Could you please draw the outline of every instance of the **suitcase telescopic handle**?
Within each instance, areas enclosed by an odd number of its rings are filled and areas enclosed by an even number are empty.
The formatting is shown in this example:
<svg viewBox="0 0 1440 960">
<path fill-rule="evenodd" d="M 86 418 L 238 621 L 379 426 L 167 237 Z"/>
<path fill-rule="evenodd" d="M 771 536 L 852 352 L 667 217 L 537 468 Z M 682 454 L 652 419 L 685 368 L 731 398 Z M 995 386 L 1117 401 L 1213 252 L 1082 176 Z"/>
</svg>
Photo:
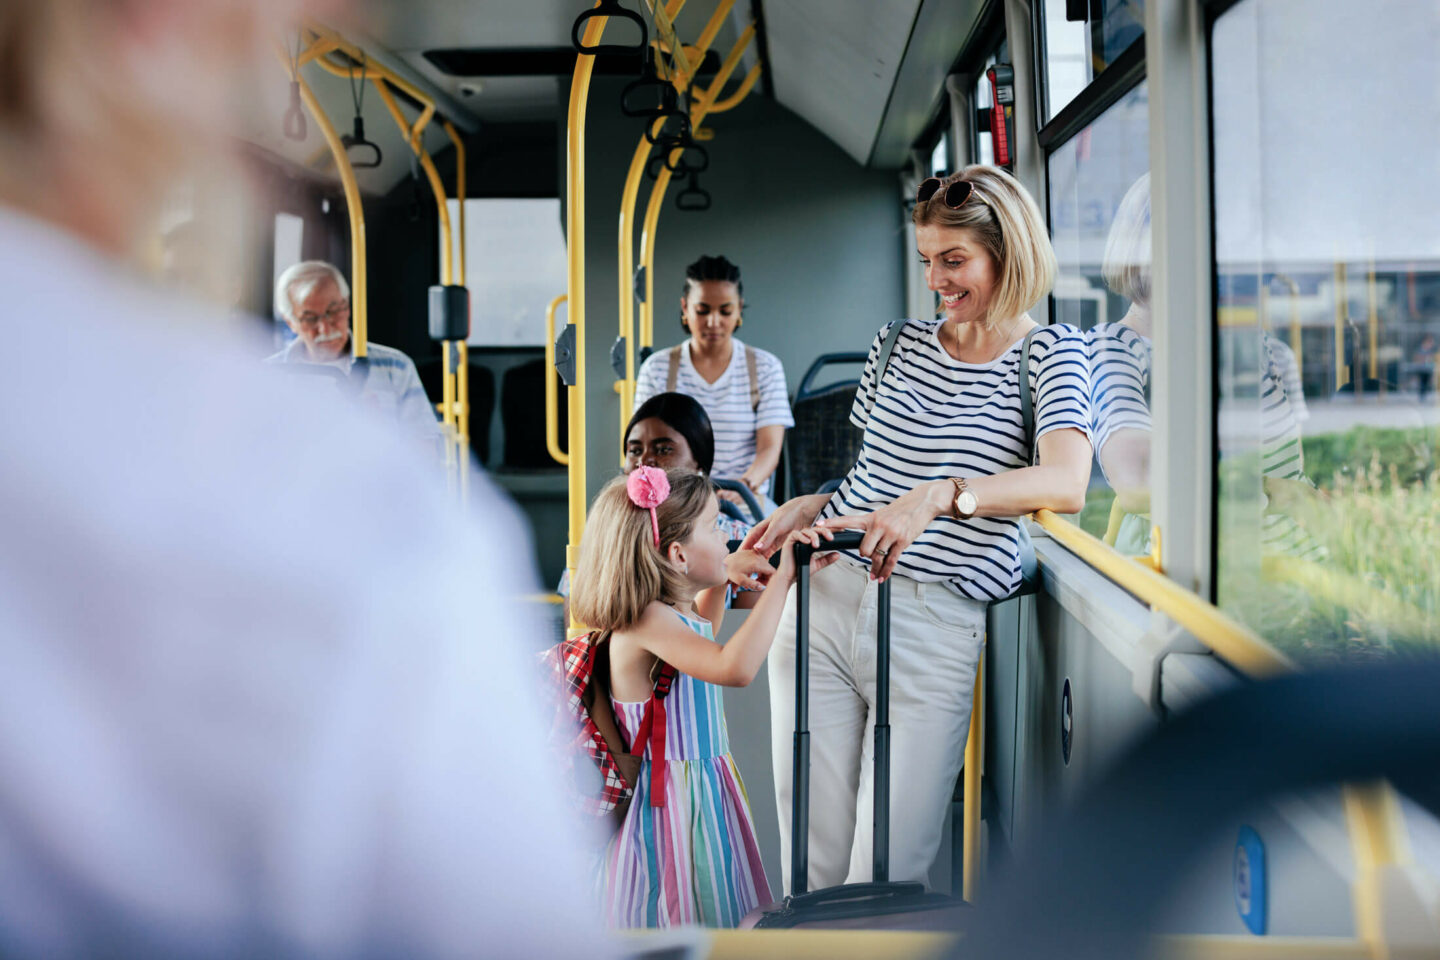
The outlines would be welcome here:
<svg viewBox="0 0 1440 960">
<path fill-rule="evenodd" d="M 844 531 L 818 547 L 803 543 L 794 544 L 797 589 L 796 616 L 795 690 L 796 718 L 793 748 L 791 851 L 791 896 L 806 894 L 808 888 L 809 741 L 808 718 L 809 598 L 810 575 L 808 562 L 815 553 L 858 548 L 864 537 L 863 531 Z M 890 653 L 890 580 L 879 583 L 876 600 L 877 631 L 873 851 L 873 880 L 878 883 L 888 882 L 890 773 L 889 679 Z"/>
</svg>

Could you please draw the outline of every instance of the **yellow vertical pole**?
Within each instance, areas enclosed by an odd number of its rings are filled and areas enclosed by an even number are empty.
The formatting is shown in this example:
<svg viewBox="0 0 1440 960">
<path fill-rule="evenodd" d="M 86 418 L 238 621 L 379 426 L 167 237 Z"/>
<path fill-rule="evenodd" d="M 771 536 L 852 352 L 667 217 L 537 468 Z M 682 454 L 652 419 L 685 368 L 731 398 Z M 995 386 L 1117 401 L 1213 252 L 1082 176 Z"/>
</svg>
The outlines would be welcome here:
<svg viewBox="0 0 1440 960">
<path fill-rule="evenodd" d="M 554 367 L 555 315 L 559 306 L 567 300 L 567 294 L 561 294 L 553 299 L 547 307 L 545 321 L 545 366 L 546 448 L 553 460 L 563 466 L 569 463 L 569 455 L 560 449 L 558 437 L 558 402 Z"/>
<path fill-rule="evenodd" d="M 577 55 L 567 114 L 567 205 L 566 212 L 568 267 L 567 293 L 570 324 L 575 333 L 575 381 L 567 388 L 568 408 L 568 431 L 569 541 L 566 554 L 566 565 L 573 583 L 585 521 L 587 496 L 585 434 L 586 430 L 585 257 L 585 123 L 589 88 L 594 66 L 594 55 Z M 581 41 L 588 47 L 599 43 L 609 17 L 592 17 L 586 24 Z"/>
<path fill-rule="evenodd" d="M 645 299 L 641 309 L 640 346 L 653 345 L 654 267 L 655 236 L 663 200 L 672 176 L 670 171 L 662 166 L 651 192 L 642 225 L 641 244 L 641 262 L 645 277 Z M 742 32 L 698 103 L 691 110 L 692 128 L 698 128 L 715 103 L 720 92 L 735 68 L 754 35 L 755 29 L 752 23 Z"/>
<path fill-rule="evenodd" d="M 305 107 L 318 126 L 330 150 L 340 177 L 347 205 L 351 244 L 351 328 L 352 356 L 358 360 L 368 355 L 368 296 L 365 225 L 362 200 L 355 176 L 344 147 L 323 109 L 302 77 L 295 70 L 290 70 L 292 80 L 298 84 Z M 277 45 L 277 53 L 289 68 L 290 60 L 282 48 Z"/>
<path fill-rule="evenodd" d="M 1368 332 L 1368 375 L 1371 380 L 1379 380 L 1378 353 L 1379 329 L 1378 298 L 1378 289 L 1374 257 L 1370 258 L 1367 276 Z"/>
<path fill-rule="evenodd" d="M 620 457 L 622 467 L 624 462 L 624 431 L 632 411 L 636 387 L 635 358 L 638 344 L 635 339 L 635 297 L 633 289 L 634 257 L 634 215 L 640 185 L 651 148 L 649 141 L 642 135 L 634 153 L 623 189 L 620 207 L 618 247 L 619 336 L 625 343 L 625 376 L 619 383 Z M 736 0 L 721 0 L 696 43 L 697 66 L 722 26 Z M 672 0 L 666 9 L 667 16 L 673 18 L 683 6 L 685 0 Z M 676 88 L 682 89 L 692 78 L 677 75 L 674 79 Z M 664 121 L 654 120 L 651 126 L 651 135 L 658 135 Z M 642 345 L 649 346 L 649 340 L 644 338 L 642 330 Z"/>
<path fill-rule="evenodd" d="M 1346 324 L 1348 309 L 1346 285 L 1346 268 L 1343 262 L 1337 260 L 1334 265 L 1335 299 L 1335 344 L 1334 348 L 1335 364 L 1335 384 L 1337 390 L 1346 385 L 1351 378 L 1345 352 Z"/>
<path fill-rule="evenodd" d="M 972 710 L 964 758 L 963 785 L 962 895 L 965 902 L 973 903 L 978 894 L 981 788 L 981 779 L 983 764 L 985 651 L 982 647 L 974 683 Z"/>
<path fill-rule="evenodd" d="M 1303 340 L 1300 319 L 1300 312 L 1298 286 L 1294 281 L 1287 278 L 1290 290 L 1290 316 L 1289 333 L 1290 345 L 1295 358 L 1297 379 L 1303 375 Z"/>
<path fill-rule="evenodd" d="M 455 267 L 452 271 L 454 282 L 461 287 L 466 285 L 466 238 L 465 224 L 467 193 L 466 153 L 463 139 L 450 121 L 443 121 L 442 127 L 455 148 L 456 159 L 457 239 L 455 255 Z M 458 443 L 460 460 L 460 480 L 462 501 L 468 498 L 469 479 L 470 423 L 468 351 L 468 341 L 462 340 L 457 343 L 458 369 L 456 384 L 458 397 L 457 416 Z"/>
<path fill-rule="evenodd" d="M 385 80 L 377 76 L 372 78 L 376 91 L 418 159 L 436 202 L 441 232 L 441 285 L 453 284 L 454 245 L 447 195 L 437 169 L 421 141 L 425 124 L 433 113 L 433 108 L 425 111 L 415 125 L 408 124 Z M 466 461 L 459 414 L 463 404 L 456 380 L 456 373 L 452 349 L 453 341 L 442 341 L 442 415 L 447 441 L 446 465 L 449 478 L 457 493 L 463 485 Z"/>
</svg>

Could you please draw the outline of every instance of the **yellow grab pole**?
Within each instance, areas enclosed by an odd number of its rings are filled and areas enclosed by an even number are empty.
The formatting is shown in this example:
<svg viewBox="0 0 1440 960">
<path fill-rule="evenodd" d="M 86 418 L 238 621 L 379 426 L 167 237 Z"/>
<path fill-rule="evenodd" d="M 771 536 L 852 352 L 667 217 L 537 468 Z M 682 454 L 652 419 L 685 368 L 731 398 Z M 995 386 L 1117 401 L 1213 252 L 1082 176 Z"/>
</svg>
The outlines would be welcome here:
<svg viewBox="0 0 1440 960">
<path fill-rule="evenodd" d="M 377 76 L 372 79 L 376 90 L 422 167 L 436 202 L 441 232 L 440 283 L 447 286 L 453 284 L 453 242 L 447 195 L 437 169 L 421 141 L 425 126 L 418 123 L 413 126 L 407 123 L 385 80 Z M 457 381 L 455 358 L 451 352 L 454 341 L 442 341 L 442 416 L 451 448 L 447 452 L 447 467 L 457 472 L 451 475 L 453 481 L 464 475 L 468 427 L 462 431 L 460 412 L 464 404 L 464 395 Z M 420 117 L 427 122 L 433 111 L 433 106 Z"/>
<path fill-rule="evenodd" d="M 458 212 L 456 255 L 452 272 L 454 282 L 460 286 L 466 286 L 466 256 L 465 209 L 467 197 L 466 154 L 463 140 L 449 121 L 444 121 L 442 127 L 455 148 L 456 162 L 456 192 Z M 460 478 L 462 502 L 468 499 L 469 476 L 468 461 L 471 442 L 470 427 L 468 341 L 462 340 L 457 343 L 458 364 L 457 385 L 458 402 L 457 426 L 461 456 Z M 469 330 L 469 320 L 467 316 L 467 335 Z"/>
<path fill-rule="evenodd" d="M 551 458 L 561 465 L 569 465 L 569 456 L 560 449 L 558 434 L 558 402 L 556 382 L 556 373 L 554 369 L 555 315 L 559 305 L 567 300 L 567 294 L 561 294 L 553 299 L 547 307 L 545 322 L 545 386 L 546 446 Z"/>
<path fill-rule="evenodd" d="M 1373 380 L 1379 380 L 1378 353 L 1379 329 L 1380 325 L 1378 307 L 1378 289 L 1374 257 L 1370 259 L 1367 280 L 1368 328 L 1368 377 Z"/>
<path fill-rule="evenodd" d="M 978 893 L 981 790 L 981 776 L 983 771 L 985 650 L 983 645 L 974 682 L 972 710 L 964 761 L 963 782 L 962 897 L 967 902 L 973 904 Z"/>
<path fill-rule="evenodd" d="M 574 382 L 568 386 L 568 432 L 569 542 L 567 546 L 566 565 L 573 583 L 585 521 L 587 500 L 585 432 L 586 421 L 585 264 L 585 122 L 589 88 L 594 66 L 594 55 L 577 55 L 567 114 L 567 191 L 566 228 L 568 261 L 567 288 L 570 325 L 574 332 Z M 609 17 L 593 17 L 586 22 L 581 43 L 590 47 L 599 43 Z"/>
<path fill-rule="evenodd" d="M 291 68 L 291 61 L 281 45 L 277 44 L 277 52 L 291 74 L 292 81 L 296 82 L 306 109 L 315 121 L 329 147 L 339 173 L 347 205 L 351 243 L 351 328 L 352 356 L 356 359 L 366 358 L 368 352 L 366 242 L 363 206 L 358 184 L 344 147 L 325 113 L 307 84 L 297 71 Z"/>
<path fill-rule="evenodd" d="M 640 315 L 640 347 L 653 346 L 654 253 L 656 228 L 665 193 L 671 179 L 671 173 L 663 164 L 651 192 L 642 226 L 641 243 L 641 265 L 644 271 L 645 296 Z M 741 34 L 699 102 L 692 108 L 691 117 L 692 128 L 697 128 L 710 111 L 719 93 L 739 62 L 755 33 L 755 28 L 752 23 Z"/>
<path fill-rule="evenodd" d="M 1335 386 L 1337 390 L 1347 384 L 1350 379 L 1345 351 L 1345 337 L 1347 325 L 1348 305 L 1346 267 L 1343 262 L 1337 260 L 1334 265 L 1335 299 L 1335 343 L 1334 347 L 1335 365 Z"/>
<path fill-rule="evenodd" d="M 620 402 L 619 407 L 621 459 L 622 467 L 624 462 L 624 431 L 632 411 L 636 387 L 635 358 L 635 299 L 633 289 L 634 257 L 634 213 L 643 172 L 651 150 L 651 143 L 642 135 L 634 153 L 624 186 L 620 205 L 618 246 L 619 336 L 624 343 L 625 357 L 625 374 L 619 385 Z M 697 57 L 702 59 L 733 7 L 735 0 L 721 0 L 696 44 Z M 672 19 L 683 6 L 685 0 L 672 0 L 666 12 Z M 682 89 L 691 79 L 682 75 L 674 77 L 675 86 Z M 665 121 L 657 119 L 651 125 L 651 135 L 658 135 Z"/>
<path fill-rule="evenodd" d="M 747 97 L 760 77 L 762 68 L 760 63 L 756 63 L 749 71 L 741 83 L 731 95 L 721 100 L 716 101 L 710 108 L 708 112 L 712 114 L 726 112 L 732 109 Z"/>
</svg>

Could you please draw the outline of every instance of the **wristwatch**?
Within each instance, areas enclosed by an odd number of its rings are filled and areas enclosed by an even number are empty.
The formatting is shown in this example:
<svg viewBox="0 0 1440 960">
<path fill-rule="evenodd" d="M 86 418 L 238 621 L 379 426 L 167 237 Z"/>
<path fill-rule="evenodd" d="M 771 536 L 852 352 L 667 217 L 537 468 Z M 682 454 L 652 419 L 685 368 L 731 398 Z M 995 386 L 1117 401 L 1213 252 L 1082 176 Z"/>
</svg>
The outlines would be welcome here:
<svg viewBox="0 0 1440 960">
<path fill-rule="evenodd" d="M 951 478 L 955 488 L 955 493 L 952 505 L 952 515 L 955 519 L 966 520 L 973 518 L 978 509 L 978 501 L 975 495 L 969 488 L 966 478 Z"/>
</svg>

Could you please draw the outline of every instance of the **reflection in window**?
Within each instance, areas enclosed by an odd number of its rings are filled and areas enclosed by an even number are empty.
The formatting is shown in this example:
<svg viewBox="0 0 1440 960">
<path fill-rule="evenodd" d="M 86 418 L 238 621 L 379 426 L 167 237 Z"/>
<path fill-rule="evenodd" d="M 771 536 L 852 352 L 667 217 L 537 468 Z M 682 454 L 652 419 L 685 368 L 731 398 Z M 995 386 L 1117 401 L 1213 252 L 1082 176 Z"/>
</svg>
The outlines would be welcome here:
<svg viewBox="0 0 1440 960">
<path fill-rule="evenodd" d="M 948 131 L 942 131 L 936 142 L 931 154 L 929 172 L 931 176 L 944 177 L 948 172 L 950 167 L 949 152 L 950 136 Z"/>
<path fill-rule="evenodd" d="M 1150 549 L 1149 488 L 1151 341 L 1150 296 L 1151 234 L 1150 226 L 1147 86 L 1143 82 L 1049 157 L 1050 223 L 1059 271 L 1053 295 L 1054 321 L 1073 324 L 1085 331 L 1092 361 L 1092 430 L 1098 462 L 1080 521 L 1083 528 L 1129 554 L 1146 554 Z"/>
<path fill-rule="evenodd" d="M 1058 113 L 1131 45 L 1144 35 L 1144 0 L 1101 0 L 1101 18 L 1090 22 L 1066 21 L 1067 0 L 1044 0 L 1044 27 L 1047 121 Z"/>
<path fill-rule="evenodd" d="M 1360 7 L 1341 0 L 1245 0 L 1217 19 L 1212 37 L 1218 420 L 1217 602 L 1293 654 L 1312 658 L 1361 657 L 1433 644 L 1440 626 L 1440 568 L 1434 553 L 1440 534 L 1436 448 L 1440 418 L 1433 387 L 1440 316 L 1440 213 L 1433 158 L 1440 155 L 1440 99 L 1400 92 L 1438 89 L 1440 73 L 1433 55 L 1440 7 L 1381 0 Z M 1385 50 L 1383 58 L 1355 58 L 1356 49 Z"/>
</svg>

